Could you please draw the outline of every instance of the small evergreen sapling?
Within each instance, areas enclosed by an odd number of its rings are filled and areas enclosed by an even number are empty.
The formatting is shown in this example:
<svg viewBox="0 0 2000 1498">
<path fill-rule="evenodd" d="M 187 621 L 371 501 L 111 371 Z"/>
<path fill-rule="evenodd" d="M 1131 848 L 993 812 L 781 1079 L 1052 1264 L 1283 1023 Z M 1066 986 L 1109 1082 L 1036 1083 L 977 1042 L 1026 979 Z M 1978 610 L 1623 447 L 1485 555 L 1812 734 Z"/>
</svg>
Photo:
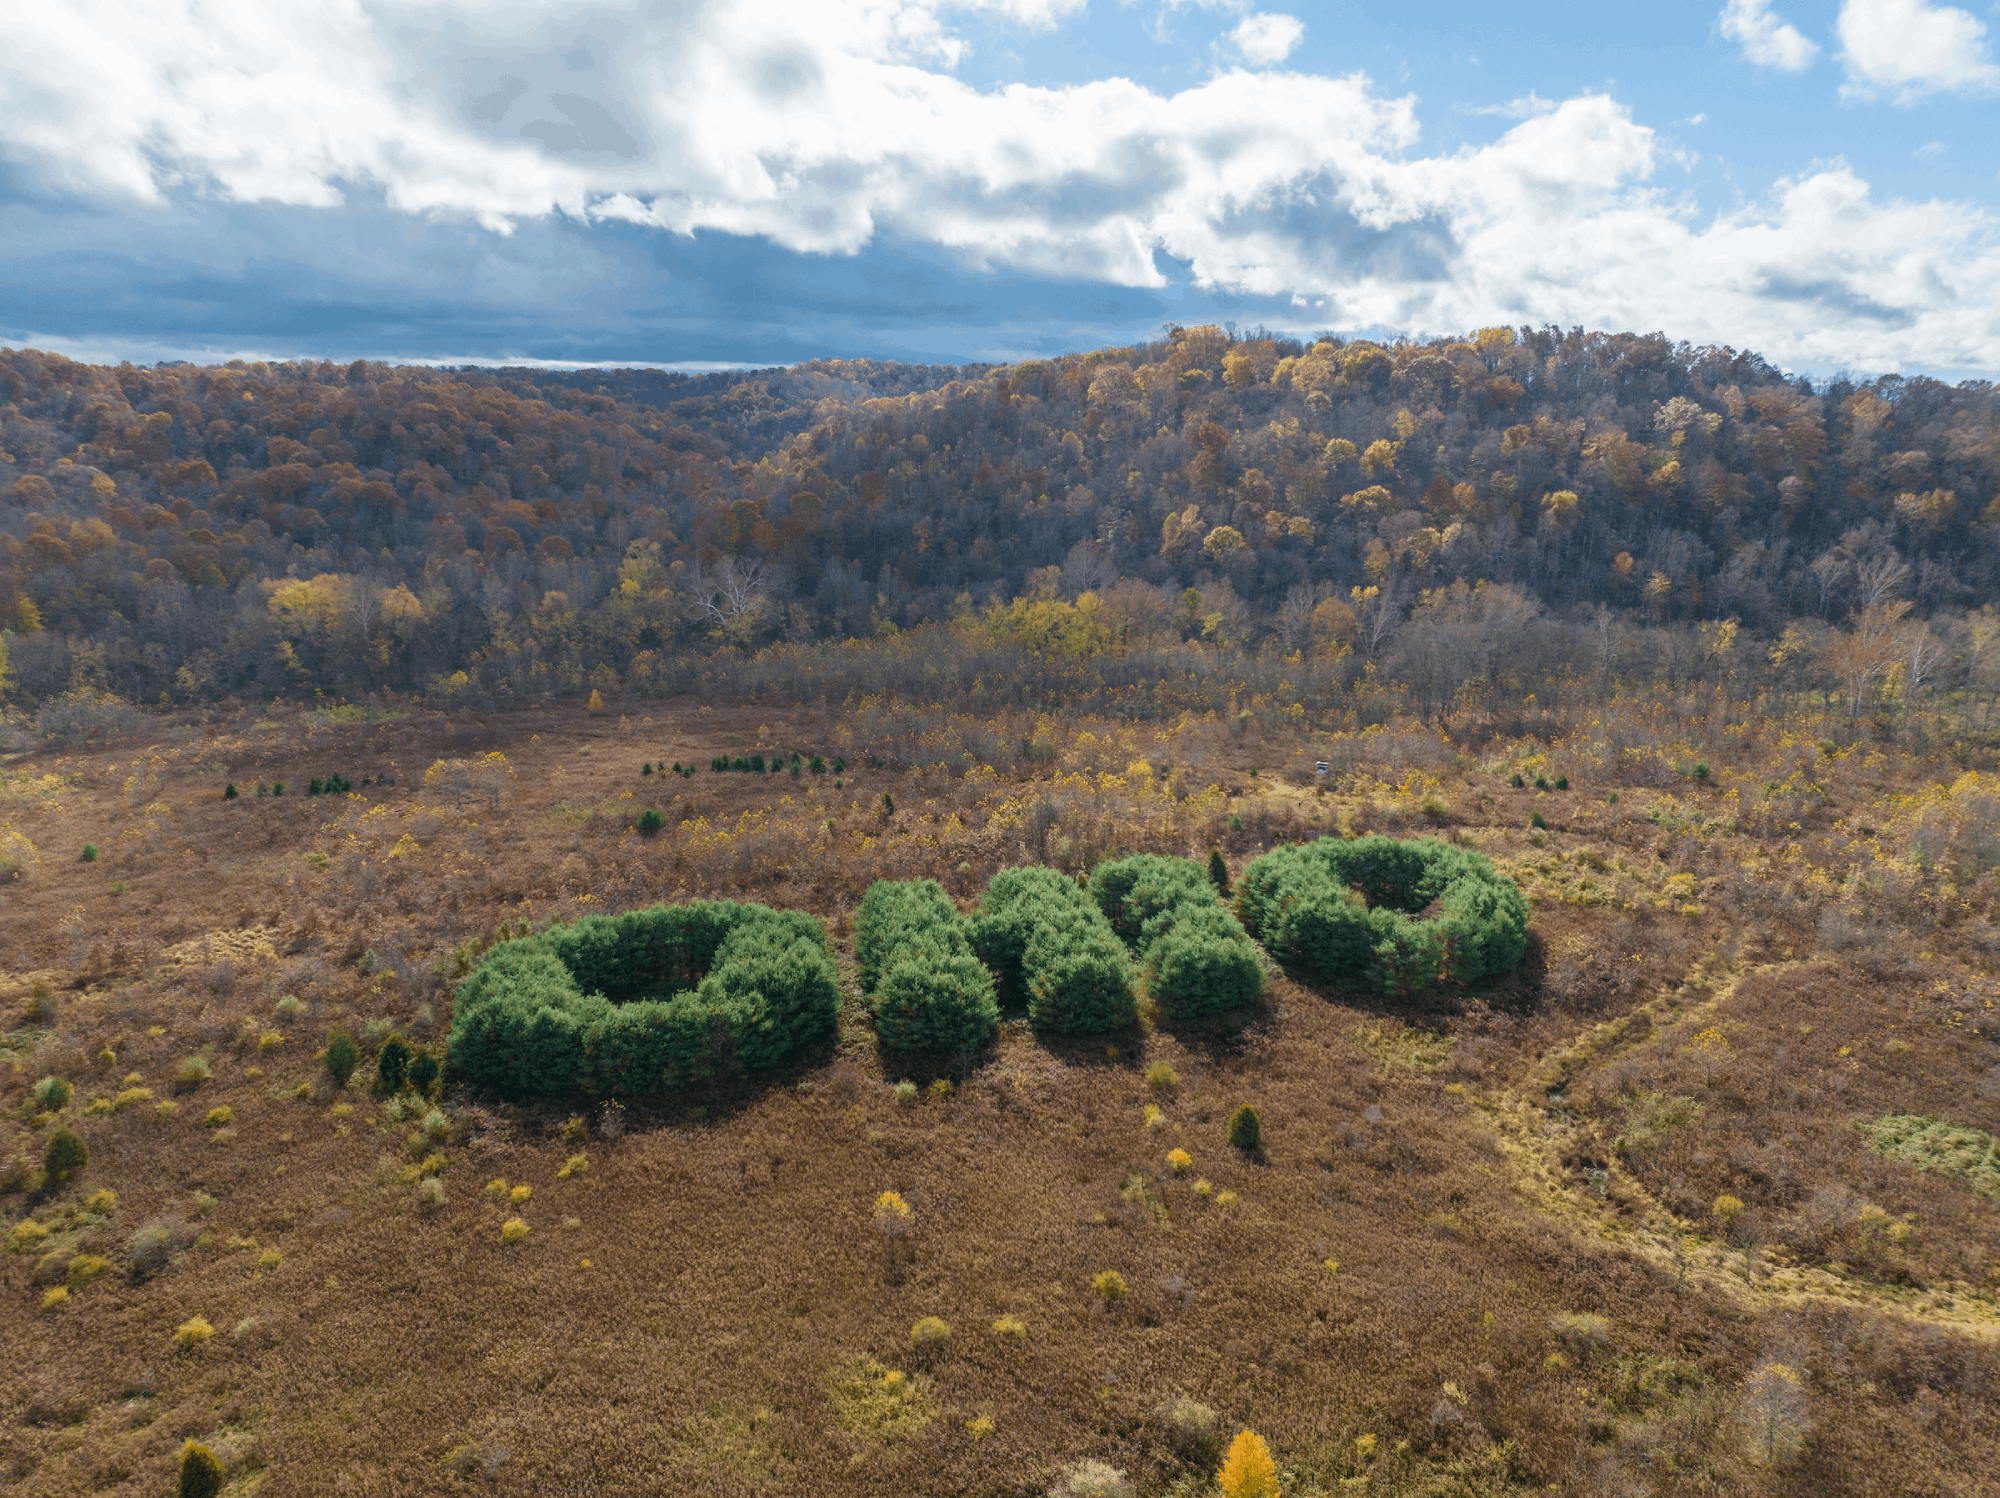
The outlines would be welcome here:
<svg viewBox="0 0 2000 1498">
<path fill-rule="evenodd" d="M 1230 877 L 1226 861 L 1218 848 L 1212 847 L 1208 859 L 1208 877 L 1218 892 L 1227 897 L 1231 887 Z"/>
<path fill-rule="evenodd" d="M 337 1088 L 345 1088 L 360 1059 L 359 1047 L 351 1035 L 344 1027 L 337 1026 L 330 1032 L 324 1056 L 325 1069 Z"/>
<path fill-rule="evenodd" d="M 400 1038 L 392 1035 L 383 1044 L 378 1054 L 376 1073 L 376 1090 L 382 1095 L 391 1096 L 403 1091 L 408 1084 L 408 1075 L 412 1054 L 411 1047 Z"/>
<path fill-rule="evenodd" d="M 1261 1125 L 1259 1117 L 1254 1108 L 1246 1104 L 1241 1106 L 1232 1114 L 1228 1128 L 1228 1139 L 1232 1146 L 1245 1153 L 1253 1153 L 1261 1147 Z"/>
<path fill-rule="evenodd" d="M 228 783 L 225 788 L 223 799 L 228 800 L 237 799 L 239 794 L 237 788 L 234 783 Z"/>
<path fill-rule="evenodd" d="M 409 1085 L 420 1095 L 430 1098 L 433 1094 L 442 1069 L 437 1058 L 428 1048 L 417 1048 L 410 1061 L 407 1074 Z"/>
<path fill-rule="evenodd" d="M 225 1486 L 225 1471 L 215 1453 L 207 1447 L 190 1439 L 184 1445 L 181 1451 L 175 1491 L 177 1498 L 218 1498 Z"/>
<path fill-rule="evenodd" d="M 43 1168 L 47 1190 L 52 1192 L 60 1188 L 69 1178 L 82 1170 L 88 1164 L 89 1152 L 86 1142 L 71 1129 L 62 1128 L 55 1131 L 48 1140 L 43 1154 Z"/>
<path fill-rule="evenodd" d="M 649 838 L 656 835 L 663 827 L 663 818 L 657 810 L 649 807 L 642 811 L 636 820 L 635 826 L 640 835 Z"/>
</svg>

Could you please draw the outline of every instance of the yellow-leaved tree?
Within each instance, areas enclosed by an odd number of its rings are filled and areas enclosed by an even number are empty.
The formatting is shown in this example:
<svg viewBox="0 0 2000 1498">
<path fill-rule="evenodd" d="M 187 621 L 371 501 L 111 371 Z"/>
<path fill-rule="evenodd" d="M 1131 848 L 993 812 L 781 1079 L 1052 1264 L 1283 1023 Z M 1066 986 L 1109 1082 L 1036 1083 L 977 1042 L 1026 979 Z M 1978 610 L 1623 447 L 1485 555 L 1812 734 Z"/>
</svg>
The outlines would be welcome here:
<svg viewBox="0 0 2000 1498">
<path fill-rule="evenodd" d="M 1217 1478 L 1218 1487 L 1224 1498 L 1280 1498 L 1275 1465 L 1264 1441 L 1246 1428 L 1238 1434 L 1231 1443 Z"/>
</svg>

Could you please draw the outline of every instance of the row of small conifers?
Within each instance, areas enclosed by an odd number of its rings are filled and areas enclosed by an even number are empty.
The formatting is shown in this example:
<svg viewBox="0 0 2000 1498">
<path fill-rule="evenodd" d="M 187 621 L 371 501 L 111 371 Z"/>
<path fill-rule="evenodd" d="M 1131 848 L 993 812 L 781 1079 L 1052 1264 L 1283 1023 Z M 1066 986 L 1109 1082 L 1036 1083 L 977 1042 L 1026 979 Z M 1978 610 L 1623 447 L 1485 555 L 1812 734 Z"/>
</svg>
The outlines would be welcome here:
<svg viewBox="0 0 2000 1498">
<path fill-rule="evenodd" d="M 1365 983 L 1399 993 L 1478 980 L 1515 964 L 1526 950 L 1527 906 L 1518 888 L 1481 856 L 1432 839 L 1407 843 L 1374 837 L 1288 846 L 1250 863 L 1232 909 L 1201 864 L 1142 854 L 1101 865 L 1085 886 L 1051 868 L 1021 867 L 997 872 L 973 912 L 963 915 L 934 880 L 877 883 L 863 900 L 854 941 L 859 974 L 882 1044 L 894 1050 L 951 1054 L 975 1051 L 993 1037 L 1004 1011 L 1025 1012 L 1038 1034 L 1099 1035 L 1127 1029 L 1140 1018 L 1134 966 L 1158 1023 L 1170 1028 L 1243 1011 L 1260 1000 L 1265 970 L 1256 940 L 1294 977 L 1317 984 Z M 460 989 L 452 1023 L 451 1066 L 463 1080 L 507 1094 L 629 1094 L 762 1070 L 832 1037 L 840 1006 L 837 971 L 823 925 L 809 915 L 729 902 L 695 902 L 586 919 L 497 945 Z"/>
<path fill-rule="evenodd" d="M 1087 890 L 1056 870 L 1038 866 L 997 872 L 973 915 L 962 917 L 935 881 L 875 884 L 864 899 L 856 931 L 856 958 L 880 1038 L 893 1049 L 975 1050 L 996 1031 L 1002 1008 L 1024 1008 L 1037 1032 L 1064 1035 L 1100 1034 L 1129 1027 L 1138 1019 L 1131 955 L 1139 957 L 1160 1021 L 1169 1026 L 1248 1007 L 1259 999 L 1264 977 L 1259 952 L 1199 865 L 1185 860 L 1140 855 L 1099 866 Z"/>
</svg>

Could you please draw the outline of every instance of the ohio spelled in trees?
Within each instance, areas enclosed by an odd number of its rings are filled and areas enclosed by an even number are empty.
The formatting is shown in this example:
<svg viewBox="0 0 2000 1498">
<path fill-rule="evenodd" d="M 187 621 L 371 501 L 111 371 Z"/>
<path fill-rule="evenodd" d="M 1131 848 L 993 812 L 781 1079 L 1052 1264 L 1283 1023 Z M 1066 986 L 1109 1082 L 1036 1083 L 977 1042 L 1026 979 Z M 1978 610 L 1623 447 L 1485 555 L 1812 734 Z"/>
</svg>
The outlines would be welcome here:
<svg viewBox="0 0 2000 1498">
<path fill-rule="evenodd" d="M 583 920 L 496 945 L 460 988 L 449 1039 L 453 1074 L 498 1093 L 522 1097 L 564 1093 L 629 1094 L 761 1070 L 833 1035 L 840 1003 L 836 970 L 821 923 L 805 914 L 730 902 L 693 902 Z"/>
<path fill-rule="evenodd" d="M 1137 1022 L 1129 957 L 1100 910 L 1071 879 L 1048 867 L 1004 868 L 992 878 L 970 923 L 971 946 L 996 976 L 1002 1002 L 1011 1006 L 1025 1002 L 1031 1022 L 1039 1032 L 1058 1034 L 1102 1034 Z"/>
<path fill-rule="evenodd" d="M 1145 964 L 1149 992 L 1163 1020 L 1170 1023 L 1210 1017 L 1250 1006 L 1261 996 L 1264 974 L 1258 953 L 1236 918 L 1227 910 L 1209 873 L 1192 860 L 1139 855 L 1101 865 L 1092 876 L 1089 892 L 1113 928 Z"/>
<path fill-rule="evenodd" d="M 862 988 L 868 995 L 881 1043 L 895 1050 L 968 1051 L 984 1045 L 997 1031 L 999 1020 L 993 977 L 974 954 L 962 919 L 936 880 L 875 883 L 866 894 L 857 920 L 855 950 Z"/>
<path fill-rule="evenodd" d="M 1529 910 L 1519 887 L 1482 856 L 1437 840 L 1400 841 L 1373 836 L 1349 841 L 1331 838 L 1283 847 L 1250 863 L 1238 883 L 1237 907 L 1248 927 L 1291 975 L 1311 983 L 1365 982 L 1387 992 L 1420 993 L 1447 979 L 1468 984 L 1511 967 L 1526 954 Z"/>
</svg>

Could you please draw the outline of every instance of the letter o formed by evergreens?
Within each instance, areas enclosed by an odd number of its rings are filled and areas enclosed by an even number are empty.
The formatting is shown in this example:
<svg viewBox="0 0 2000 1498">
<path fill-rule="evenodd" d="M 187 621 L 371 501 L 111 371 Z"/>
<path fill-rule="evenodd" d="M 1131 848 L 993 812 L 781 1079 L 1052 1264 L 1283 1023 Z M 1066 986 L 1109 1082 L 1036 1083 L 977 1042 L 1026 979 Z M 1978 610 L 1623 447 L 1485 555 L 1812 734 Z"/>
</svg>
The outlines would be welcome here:
<svg viewBox="0 0 2000 1498">
<path fill-rule="evenodd" d="M 1526 954 L 1529 907 L 1516 882 L 1497 871 L 1487 857 L 1435 839 L 1404 841 L 1374 836 L 1351 840 L 1332 838 L 1282 847 L 1250 863 L 1238 885 L 1238 909 L 1245 923 L 1289 974 L 1310 984 L 1367 983 L 1386 992 L 1421 993 L 1447 980 L 1469 984 L 1513 966 Z"/>
<path fill-rule="evenodd" d="M 833 1035 L 840 1006 L 837 972 L 821 923 L 808 915 L 735 902 L 692 902 L 585 919 L 493 947 L 458 991 L 448 1047 L 453 1073 L 475 1086 L 512 1098 L 561 1094 L 628 1095 L 763 1070 Z"/>
</svg>

